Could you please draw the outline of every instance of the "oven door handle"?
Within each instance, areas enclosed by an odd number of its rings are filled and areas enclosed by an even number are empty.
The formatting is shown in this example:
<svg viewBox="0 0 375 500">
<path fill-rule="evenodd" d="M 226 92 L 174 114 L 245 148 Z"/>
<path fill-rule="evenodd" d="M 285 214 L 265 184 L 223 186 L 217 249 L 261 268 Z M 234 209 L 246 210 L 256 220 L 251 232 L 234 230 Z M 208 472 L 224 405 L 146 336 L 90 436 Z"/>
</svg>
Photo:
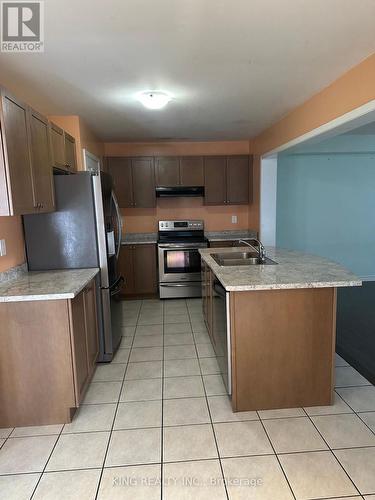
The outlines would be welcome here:
<svg viewBox="0 0 375 500">
<path fill-rule="evenodd" d="M 191 282 L 187 283 L 183 283 L 179 284 L 176 283 L 172 284 L 166 284 L 160 283 L 160 287 L 174 288 L 175 287 L 182 287 L 201 286 L 201 282 L 195 282 L 197 283 Z"/>
<path fill-rule="evenodd" d="M 190 244 L 192 245 L 184 244 L 178 244 L 172 243 L 170 244 L 159 244 L 158 247 L 160 249 L 169 249 L 188 250 L 202 248 L 207 248 L 207 244 Z"/>
</svg>

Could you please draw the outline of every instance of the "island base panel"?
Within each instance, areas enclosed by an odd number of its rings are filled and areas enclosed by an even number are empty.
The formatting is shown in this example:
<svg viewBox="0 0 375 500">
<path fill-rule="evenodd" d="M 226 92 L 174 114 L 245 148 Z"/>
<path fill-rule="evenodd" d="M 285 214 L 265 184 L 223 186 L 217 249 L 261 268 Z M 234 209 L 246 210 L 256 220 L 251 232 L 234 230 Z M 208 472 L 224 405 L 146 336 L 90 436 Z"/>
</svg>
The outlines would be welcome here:
<svg viewBox="0 0 375 500">
<path fill-rule="evenodd" d="M 333 403 L 335 336 L 336 324 L 336 290 L 332 288 L 310 289 L 273 290 L 230 293 L 232 358 L 232 405 L 234 411 L 242 411 L 329 405 Z"/>
</svg>

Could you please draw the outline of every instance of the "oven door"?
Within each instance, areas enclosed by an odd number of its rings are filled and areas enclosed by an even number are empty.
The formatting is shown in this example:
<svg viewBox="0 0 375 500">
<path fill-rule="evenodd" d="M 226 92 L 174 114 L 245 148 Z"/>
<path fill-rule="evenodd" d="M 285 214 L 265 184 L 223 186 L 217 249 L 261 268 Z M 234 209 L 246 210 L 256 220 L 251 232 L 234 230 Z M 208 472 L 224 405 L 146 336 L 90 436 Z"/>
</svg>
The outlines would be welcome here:
<svg viewBox="0 0 375 500">
<path fill-rule="evenodd" d="M 203 248 L 208 245 L 204 243 L 186 244 L 158 244 L 159 266 L 159 279 L 160 283 L 170 282 L 193 281 L 201 281 L 201 259 L 198 248 Z"/>
</svg>

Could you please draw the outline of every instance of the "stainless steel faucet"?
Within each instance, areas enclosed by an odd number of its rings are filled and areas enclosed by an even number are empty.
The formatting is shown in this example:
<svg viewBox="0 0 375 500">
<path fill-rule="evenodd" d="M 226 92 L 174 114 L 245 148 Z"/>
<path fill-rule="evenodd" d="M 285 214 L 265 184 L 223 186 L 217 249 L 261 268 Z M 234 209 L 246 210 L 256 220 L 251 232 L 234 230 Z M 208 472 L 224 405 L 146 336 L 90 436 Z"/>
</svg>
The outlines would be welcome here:
<svg viewBox="0 0 375 500">
<path fill-rule="evenodd" d="M 257 248 L 249 243 L 250 242 L 241 239 L 239 240 L 238 241 L 239 244 L 242 243 L 257 251 L 258 251 L 259 256 L 259 260 L 262 262 L 264 262 L 266 255 L 265 249 L 261 241 L 256 238 L 249 238 L 250 241 L 254 241 L 258 243 L 258 248 Z"/>
</svg>

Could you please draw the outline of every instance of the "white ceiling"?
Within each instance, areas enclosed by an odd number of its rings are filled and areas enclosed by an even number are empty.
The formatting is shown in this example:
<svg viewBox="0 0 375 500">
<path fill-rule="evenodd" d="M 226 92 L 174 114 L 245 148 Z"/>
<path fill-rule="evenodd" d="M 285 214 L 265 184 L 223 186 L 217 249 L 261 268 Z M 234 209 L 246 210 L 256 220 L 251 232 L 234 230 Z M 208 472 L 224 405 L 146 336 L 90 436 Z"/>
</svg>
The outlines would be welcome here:
<svg viewBox="0 0 375 500">
<path fill-rule="evenodd" d="M 104 141 L 157 140 L 198 140 L 245 139 L 255 135 L 375 51 L 375 0 L 87 0 L 46 0 L 45 50 L 43 54 L 0 54 L 0 80 L 17 92 L 27 86 L 27 95 L 34 105 L 47 114 L 80 114 Z M 134 93 L 148 89 L 164 89 L 175 94 L 175 100 L 162 111 L 147 111 L 133 97 Z"/>
</svg>

